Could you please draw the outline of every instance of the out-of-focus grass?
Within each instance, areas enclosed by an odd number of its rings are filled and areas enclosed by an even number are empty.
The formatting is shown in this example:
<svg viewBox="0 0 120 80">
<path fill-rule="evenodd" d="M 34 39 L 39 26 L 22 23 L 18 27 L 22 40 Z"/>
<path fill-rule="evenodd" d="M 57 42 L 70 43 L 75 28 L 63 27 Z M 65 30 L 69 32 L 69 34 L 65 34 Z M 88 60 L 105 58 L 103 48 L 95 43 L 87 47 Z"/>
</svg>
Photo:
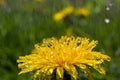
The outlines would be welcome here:
<svg viewBox="0 0 120 80">
<path fill-rule="evenodd" d="M 95 77 L 95 80 L 119 80 L 120 78 L 120 63 L 119 65 L 120 59 L 120 36 L 119 38 L 120 32 L 120 18 L 119 14 L 120 10 L 120 5 L 119 0 L 113 1 L 109 11 L 106 11 L 106 6 L 109 6 L 109 1 L 97 0 L 90 0 L 92 1 L 86 0 L 77 0 L 73 1 L 69 0 L 60 0 L 62 1 L 54 0 L 41 0 L 44 2 L 36 2 L 33 0 L 32 1 L 26 0 L 11 0 L 13 1 L 7 0 L 2 0 L 6 2 L 3 4 L 0 3 L 0 80 L 29 80 L 30 78 L 31 73 L 29 74 L 25 74 L 18 76 L 18 72 L 16 60 L 20 55 L 25 55 L 30 53 L 34 47 L 34 44 L 42 41 L 43 38 L 46 38 L 54 36 L 59 38 L 61 35 L 65 35 L 67 32 L 65 31 L 69 31 L 68 29 L 72 30 L 73 35 L 78 36 L 88 37 L 99 41 L 99 45 L 100 46 L 95 49 L 101 51 L 104 53 L 108 55 L 112 58 L 111 62 L 104 64 L 107 72 L 106 76 L 103 76 L 97 73 L 98 72 L 93 72 L 93 76 Z M 86 7 L 90 12 L 90 16 L 86 17 L 77 17 L 73 15 L 73 14 L 68 17 L 68 19 L 62 22 L 55 22 L 53 19 L 53 14 L 58 11 L 62 9 L 68 5 L 70 5 L 76 7 Z M 108 18 L 110 19 L 110 23 L 105 23 L 103 19 Z M 85 79 L 84 75 L 82 80 L 86 80 Z"/>
</svg>

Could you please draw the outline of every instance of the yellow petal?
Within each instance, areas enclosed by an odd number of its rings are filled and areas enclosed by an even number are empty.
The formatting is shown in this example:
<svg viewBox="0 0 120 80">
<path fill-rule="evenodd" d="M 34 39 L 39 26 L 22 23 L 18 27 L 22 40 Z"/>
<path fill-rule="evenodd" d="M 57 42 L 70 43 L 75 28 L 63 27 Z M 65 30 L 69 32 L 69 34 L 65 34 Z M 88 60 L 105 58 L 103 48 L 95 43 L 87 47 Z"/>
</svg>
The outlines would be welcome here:
<svg viewBox="0 0 120 80">
<path fill-rule="evenodd" d="M 34 79 L 36 79 L 40 74 L 41 70 L 37 70 L 32 77 Z"/>
<path fill-rule="evenodd" d="M 50 68 L 48 71 L 48 75 L 51 75 L 53 73 L 54 69 L 55 68 Z"/>
<path fill-rule="evenodd" d="M 105 69 L 104 71 L 104 67 L 103 69 L 100 65 L 96 65 L 98 66 L 94 66 L 92 67 L 100 73 L 104 75 L 106 74 Z"/>
<path fill-rule="evenodd" d="M 91 80 L 93 80 L 93 77 L 91 73 L 89 68 L 87 68 L 83 71 L 86 72 L 84 73 L 88 75 L 88 79 Z"/>
<path fill-rule="evenodd" d="M 77 66 L 81 69 L 83 70 L 87 68 L 86 65 L 82 64 L 76 64 L 76 66 Z"/>
<path fill-rule="evenodd" d="M 67 65 L 67 64 L 63 67 L 65 67 L 65 69 L 69 75 L 70 75 L 72 80 L 77 80 L 78 76 L 78 73 L 75 67 L 76 66 L 71 65 Z"/>
<path fill-rule="evenodd" d="M 58 78 L 63 79 L 64 71 L 65 70 L 61 67 L 59 67 L 56 69 L 56 73 L 57 79 L 58 80 L 60 79 Z"/>
</svg>

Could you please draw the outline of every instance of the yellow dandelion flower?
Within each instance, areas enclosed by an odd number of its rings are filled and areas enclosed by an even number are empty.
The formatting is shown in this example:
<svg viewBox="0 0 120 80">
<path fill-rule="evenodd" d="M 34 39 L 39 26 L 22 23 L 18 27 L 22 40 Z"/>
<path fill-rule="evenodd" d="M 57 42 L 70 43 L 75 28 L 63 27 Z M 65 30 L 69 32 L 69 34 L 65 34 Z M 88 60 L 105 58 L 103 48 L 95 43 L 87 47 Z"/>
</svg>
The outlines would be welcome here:
<svg viewBox="0 0 120 80">
<path fill-rule="evenodd" d="M 71 6 L 67 6 L 69 7 L 64 8 L 62 12 L 67 15 L 72 13 L 73 11 L 73 7 Z"/>
<path fill-rule="evenodd" d="M 89 76 L 90 74 L 90 68 L 93 68 L 99 72 L 99 73 L 104 74 L 105 74 L 105 70 L 101 67 L 101 64 L 105 62 L 103 61 L 107 61 L 110 60 L 110 57 L 106 55 L 102 54 L 101 53 L 101 52 L 94 51 L 92 50 L 96 45 L 97 41 L 92 40 L 91 42 L 89 39 L 85 38 L 78 37 L 76 38 L 73 36 L 67 37 L 69 36 L 63 36 L 58 40 L 55 38 L 44 39 L 42 44 L 37 44 L 36 43 L 35 48 L 32 53 L 32 54 L 24 56 L 20 56 L 18 60 L 16 61 L 19 63 L 17 67 L 22 69 L 20 73 L 18 74 L 21 74 L 29 72 L 34 71 L 33 78 L 34 79 L 38 78 L 41 80 L 52 80 L 52 77 L 55 72 L 56 77 L 57 78 L 53 80 L 63 80 L 64 78 L 64 74 L 66 73 L 71 76 L 71 79 L 73 80 L 77 80 L 78 78 L 78 73 L 76 69 L 76 66 L 80 68 L 82 70 Z"/>
<path fill-rule="evenodd" d="M 65 16 L 65 14 L 61 12 L 56 13 L 54 16 L 53 16 L 55 21 L 62 21 Z"/>
<path fill-rule="evenodd" d="M 67 16 L 72 13 L 73 9 L 74 8 L 70 6 L 68 7 L 67 7 L 60 11 L 56 13 L 55 13 L 53 17 L 55 21 L 61 21 Z"/>
<path fill-rule="evenodd" d="M 78 16 L 85 16 L 85 17 L 89 16 L 89 11 L 87 9 L 83 8 L 77 8 L 75 11 L 75 15 Z"/>
</svg>

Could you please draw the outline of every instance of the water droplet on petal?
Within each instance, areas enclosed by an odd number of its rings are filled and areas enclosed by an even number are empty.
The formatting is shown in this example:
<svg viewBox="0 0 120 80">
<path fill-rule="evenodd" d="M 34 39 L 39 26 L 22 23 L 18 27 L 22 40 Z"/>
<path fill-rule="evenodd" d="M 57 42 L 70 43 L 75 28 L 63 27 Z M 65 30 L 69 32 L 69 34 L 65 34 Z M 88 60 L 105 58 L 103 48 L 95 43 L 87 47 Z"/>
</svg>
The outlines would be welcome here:
<svg viewBox="0 0 120 80">
<path fill-rule="evenodd" d="M 106 60 L 109 62 L 111 60 Z"/>
<path fill-rule="evenodd" d="M 25 65 L 26 68 L 28 68 L 28 65 Z"/>
<path fill-rule="evenodd" d="M 77 45 L 78 46 L 82 43 L 80 42 L 82 41 L 78 40 Z"/>
<path fill-rule="evenodd" d="M 98 44 L 98 41 L 95 41 L 95 44 Z"/>
<path fill-rule="evenodd" d="M 105 20 L 105 23 L 108 23 L 106 24 L 110 23 L 110 19 L 109 18 L 105 18 L 104 22 Z"/>
<path fill-rule="evenodd" d="M 102 60 L 98 60 L 97 63 L 100 64 L 104 62 L 104 60 L 100 59 Z"/>
</svg>

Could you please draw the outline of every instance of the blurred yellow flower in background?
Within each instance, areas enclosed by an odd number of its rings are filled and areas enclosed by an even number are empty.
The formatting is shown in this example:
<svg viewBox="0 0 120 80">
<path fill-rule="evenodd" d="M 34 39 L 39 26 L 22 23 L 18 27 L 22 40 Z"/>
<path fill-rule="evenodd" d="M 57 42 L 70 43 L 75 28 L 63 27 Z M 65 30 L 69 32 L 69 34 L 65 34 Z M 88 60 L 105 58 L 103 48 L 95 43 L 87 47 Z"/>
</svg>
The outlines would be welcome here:
<svg viewBox="0 0 120 80">
<path fill-rule="evenodd" d="M 71 6 L 69 6 L 65 8 L 61 11 L 66 15 L 68 15 L 72 13 L 73 11 L 73 7 Z"/>
<path fill-rule="evenodd" d="M 66 15 L 62 12 L 59 12 L 54 15 L 54 20 L 57 21 L 62 21 Z"/>
<path fill-rule="evenodd" d="M 106 55 L 102 54 L 100 53 L 102 52 L 92 51 L 92 50 L 96 45 L 97 41 L 92 40 L 91 42 L 89 39 L 85 38 L 78 37 L 76 38 L 73 36 L 67 37 L 69 36 L 63 36 L 58 40 L 55 38 L 44 39 L 42 44 L 37 44 L 36 43 L 35 48 L 32 53 L 32 54 L 24 56 L 20 56 L 18 60 L 16 61 L 20 64 L 18 64 L 18 68 L 21 68 L 21 72 L 18 74 L 21 74 L 33 71 L 35 72 L 33 75 L 33 79 L 39 78 L 41 80 L 51 80 L 53 75 L 55 75 L 56 73 L 56 79 L 53 80 L 63 80 L 64 78 L 64 74 L 65 72 L 69 75 L 71 76 L 71 80 L 77 80 L 78 78 L 78 73 L 76 69 L 76 66 L 80 68 L 83 71 L 89 76 L 90 76 L 90 69 L 93 68 L 99 72 L 99 73 L 104 74 L 105 74 L 105 70 L 101 67 L 101 64 L 104 63 L 105 60 L 109 61 L 110 59 L 110 57 Z M 55 71 L 55 74 L 54 73 Z"/>
<path fill-rule="evenodd" d="M 40 2 L 42 2 L 42 0 L 34 0 L 39 3 Z"/>
<path fill-rule="evenodd" d="M 82 16 L 86 17 L 89 16 L 90 13 L 89 12 L 86 8 L 77 8 L 75 11 L 75 15 L 78 16 Z"/>
<path fill-rule="evenodd" d="M 69 6 L 60 11 L 56 13 L 55 13 L 53 17 L 55 21 L 61 21 L 67 16 L 73 12 L 73 7 Z"/>
<path fill-rule="evenodd" d="M 2 6 L 6 4 L 6 1 L 4 0 L 0 0 L 0 6 Z"/>
</svg>

